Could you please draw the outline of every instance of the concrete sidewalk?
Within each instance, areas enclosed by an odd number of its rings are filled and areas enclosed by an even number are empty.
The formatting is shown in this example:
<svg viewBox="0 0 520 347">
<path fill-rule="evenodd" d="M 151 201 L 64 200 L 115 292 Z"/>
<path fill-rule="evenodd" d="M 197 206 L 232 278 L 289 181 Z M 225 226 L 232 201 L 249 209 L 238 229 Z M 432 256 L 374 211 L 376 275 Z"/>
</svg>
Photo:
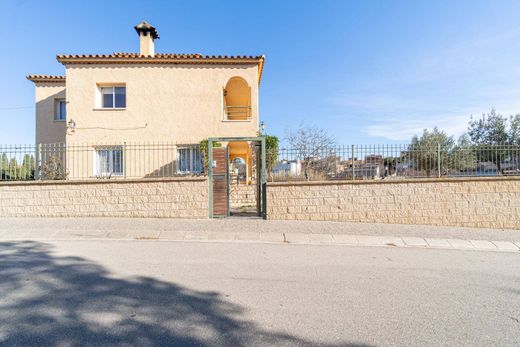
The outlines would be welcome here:
<svg viewBox="0 0 520 347">
<path fill-rule="evenodd" d="M 250 219 L 205 220 L 151 219 L 98 218 L 61 219 L 57 218 L 41 218 L 13 219 L 0 219 L 0 240 L 126 240 L 222 242 L 259 242 L 293 244 L 310 244 L 393 247 L 448 249 L 490 251 L 520 252 L 520 231 L 512 230 L 471 229 L 438 227 L 319 222 L 281 222 Z"/>
</svg>

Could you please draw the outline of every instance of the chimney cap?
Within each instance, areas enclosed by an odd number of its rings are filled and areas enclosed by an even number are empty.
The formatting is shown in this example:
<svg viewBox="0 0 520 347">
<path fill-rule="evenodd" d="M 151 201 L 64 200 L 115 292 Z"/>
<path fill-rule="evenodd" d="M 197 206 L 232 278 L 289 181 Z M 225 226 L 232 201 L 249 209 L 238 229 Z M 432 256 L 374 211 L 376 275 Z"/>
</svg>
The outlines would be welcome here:
<svg viewBox="0 0 520 347">
<path fill-rule="evenodd" d="M 146 33 L 150 33 L 153 39 L 159 39 L 159 37 L 155 27 L 154 27 L 145 21 L 143 19 L 143 21 L 134 27 L 137 33 L 140 34 L 141 32 Z"/>
</svg>

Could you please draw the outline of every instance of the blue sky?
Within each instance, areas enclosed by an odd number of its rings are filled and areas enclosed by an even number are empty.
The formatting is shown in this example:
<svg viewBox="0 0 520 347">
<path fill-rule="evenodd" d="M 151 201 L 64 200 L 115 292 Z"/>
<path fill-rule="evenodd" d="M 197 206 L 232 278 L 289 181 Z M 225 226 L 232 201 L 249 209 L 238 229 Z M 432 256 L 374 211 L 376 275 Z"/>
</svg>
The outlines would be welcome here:
<svg viewBox="0 0 520 347">
<path fill-rule="evenodd" d="M 503 114 L 520 113 L 520 1 L 250 1 L 13 1 L 1 0 L 0 7 L 4 24 L 2 29 L 4 49 L 0 55 L 0 74 L 3 87 L 0 97 L 0 143 L 34 143 L 34 87 L 25 78 L 25 74 L 63 74 L 64 69 L 55 59 L 55 54 L 110 53 L 116 51 L 138 52 L 138 38 L 132 26 L 144 19 L 157 27 L 161 39 L 156 44 L 157 52 L 249 55 L 266 54 L 266 64 L 260 92 L 260 114 L 268 132 L 283 137 L 286 129 L 302 125 L 324 127 L 342 144 L 407 142 L 413 134 L 436 125 L 454 135 L 464 132 L 471 114 L 478 116 L 494 107 Z"/>
</svg>

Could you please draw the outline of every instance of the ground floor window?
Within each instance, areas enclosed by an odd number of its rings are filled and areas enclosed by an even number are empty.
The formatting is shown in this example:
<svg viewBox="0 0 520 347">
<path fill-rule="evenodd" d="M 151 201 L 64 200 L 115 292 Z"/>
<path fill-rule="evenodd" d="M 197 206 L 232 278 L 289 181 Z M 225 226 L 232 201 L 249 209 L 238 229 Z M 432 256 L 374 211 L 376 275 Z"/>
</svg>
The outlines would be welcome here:
<svg viewBox="0 0 520 347">
<path fill-rule="evenodd" d="M 112 175 L 119 176 L 123 175 L 123 151 L 122 147 L 108 147 L 103 148 L 97 148 L 95 152 L 95 159 L 94 174 L 98 176 L 105 176 Z"/>
<path fill-rule="evenodd" d="M 179 148 L 177 152 L 177 172 L 185 174 L 194 173 L 201 173 L 203 170 L 203 165 L 202 156 L 200 151 L 198 147 L 188 147 L 184 148 Z"/>
</svg>

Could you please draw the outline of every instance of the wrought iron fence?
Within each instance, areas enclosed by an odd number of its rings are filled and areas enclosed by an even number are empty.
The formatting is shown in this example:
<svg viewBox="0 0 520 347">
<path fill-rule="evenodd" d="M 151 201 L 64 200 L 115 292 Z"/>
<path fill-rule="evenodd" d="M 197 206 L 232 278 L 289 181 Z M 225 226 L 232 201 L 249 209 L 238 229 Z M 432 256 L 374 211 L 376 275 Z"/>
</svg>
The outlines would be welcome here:
<svg viewBox="0 0 520 347">
<path fill-rule="evenodd" d="M 510 145 L 452 146 L 408 144 L 404 145 L 359 145 L 313 148 L 283 148 L 267 153 L 268 181 L 339 180 L 405 179 L 410 178 L 433 177 L 495 176 L 520 175 L 520 146 Z M 124 143 L 86 144 L 65 144 L 61 143 L 33 145 L 0 145 L 0 180 L 31 180 L 90 179 L 94 178 L 101 179 L 146 178 L 204 174 L 204 154 L 198 145 L 171 143 Z"/>
<path fill-rule="evenodd" d="M 327 180 L 360 180 L 441 177 L 488 176 L 520 175 L 520 146 L 514 145 L 482 145 L 454 146 L 407 144 L 405 145 L 359 145 L 313 148 L 282 148 L 274 152 L 268 153 L 268 181 Z"/>
<path fill-rule="evenodd" d="M 36 147 L 33 145 L 0 145 L 0 180 L 27 180 L 34 179 L 36 168 Z"/>
<path fill-rule="evenodd" d="M 86 144 L 70 144 L 58 143 L 34 145 L 0 145 L 0 180 L 29 180 L 40 179 L 44 180 L 87 179 L 95 178 L 102 179 L 139 178 L 167 177 L 187 175 L 197 175 L 203 173 L 203 156 L 198 145 L 190 144 L 164 143 L 124 143 Z"/>
</svg>

